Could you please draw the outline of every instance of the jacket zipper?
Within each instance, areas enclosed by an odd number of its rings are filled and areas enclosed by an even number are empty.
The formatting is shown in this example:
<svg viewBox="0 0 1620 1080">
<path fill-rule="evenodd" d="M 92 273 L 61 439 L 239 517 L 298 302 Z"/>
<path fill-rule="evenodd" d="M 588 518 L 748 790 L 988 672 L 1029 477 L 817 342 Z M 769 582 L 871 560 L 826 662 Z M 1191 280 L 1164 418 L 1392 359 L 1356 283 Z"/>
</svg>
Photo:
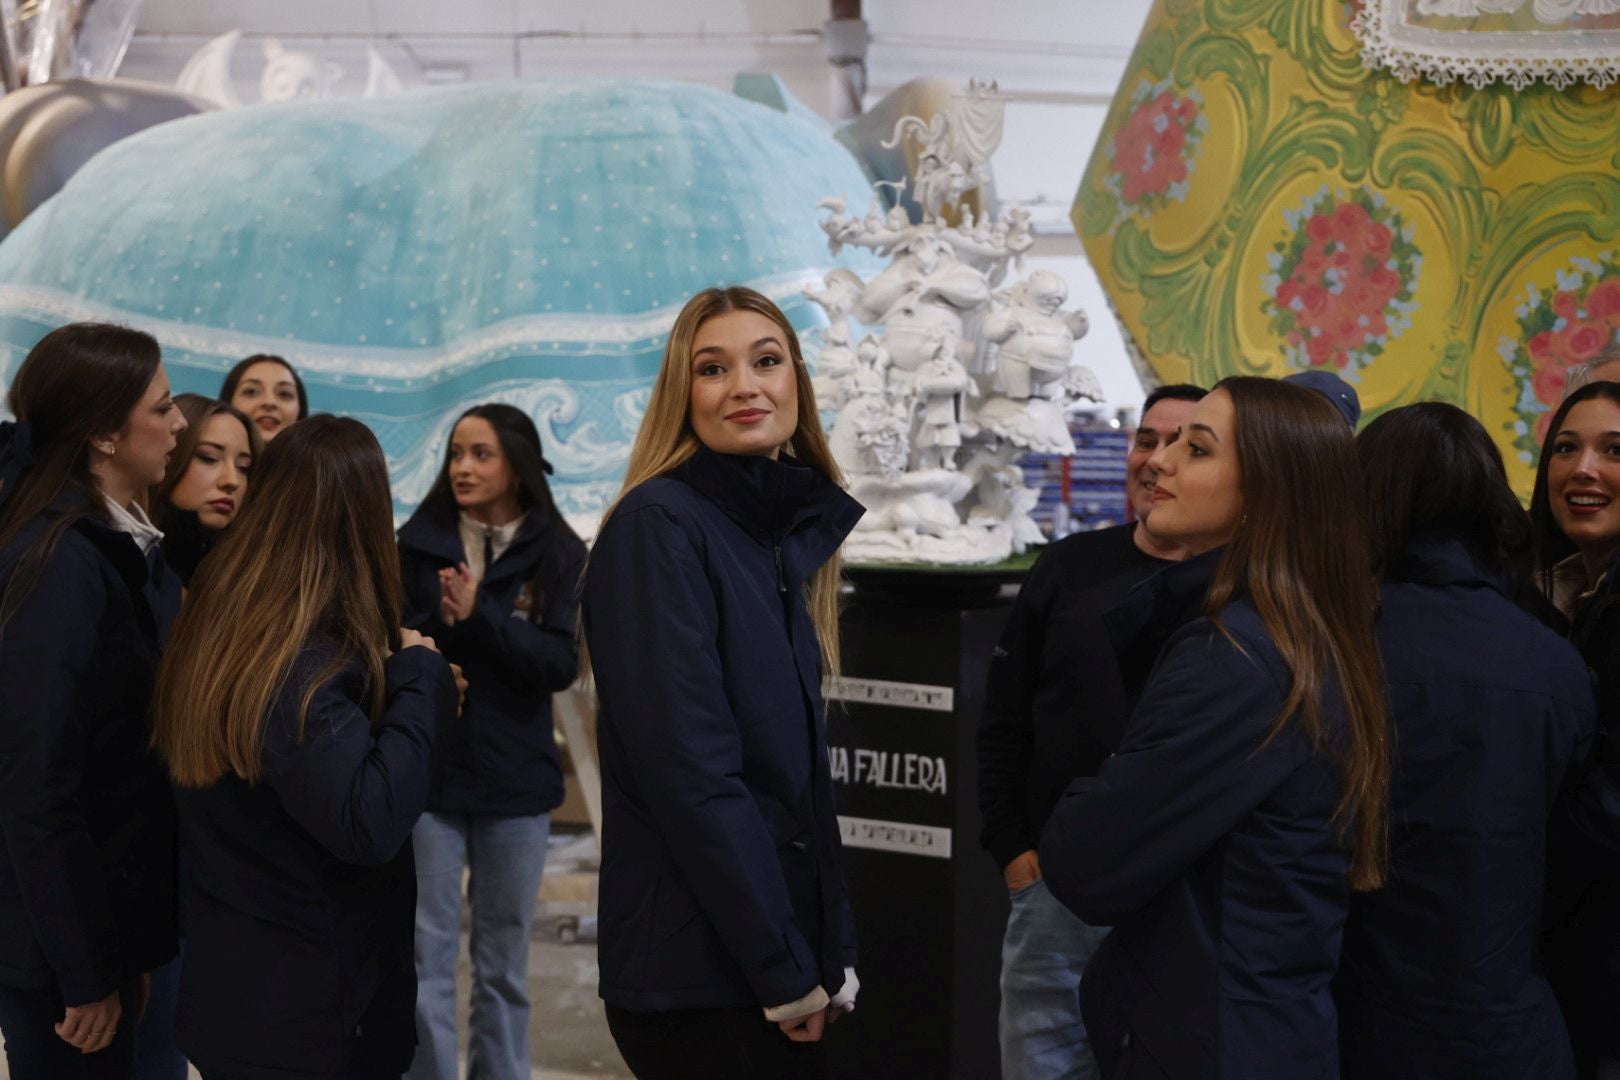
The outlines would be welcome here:
<svg viewBox="0 0 1620 1080">
<path fill-rule="evenodd" d="M 782 559 L 782 549 L 779 541 L 773 541 L 773 549 L 777 578 L 777 586 L 779 593 L 785 596 L 788 591 L 785 581 Z"/>
</svg>

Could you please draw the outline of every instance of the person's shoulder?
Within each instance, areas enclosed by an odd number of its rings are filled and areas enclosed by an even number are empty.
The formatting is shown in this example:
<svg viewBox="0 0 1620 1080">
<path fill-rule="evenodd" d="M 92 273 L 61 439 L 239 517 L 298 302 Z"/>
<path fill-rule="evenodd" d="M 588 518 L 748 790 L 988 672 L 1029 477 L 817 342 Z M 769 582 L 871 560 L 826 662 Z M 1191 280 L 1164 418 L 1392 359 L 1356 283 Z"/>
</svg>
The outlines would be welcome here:
<svg viewBox="0 0 1620 1080">
<path fill-rule="evenodd" d="M 617 505 L 612 520 L 616 520 L 621 514 L 651 507 L 659 507 L 668 510 L 690 510 L 706 500 L 691 486 L 673 475 L 663 475 L 646 480 L 626 492 Z"/>
<path fill-rule="evenodd" d="M 1165 642 L 1144 691 L 1144 703 L 1150 698 L 1157 703 L 1150 711 L 1159 723 L 1181 730 L 1203 730 L 1215 741 L 1237 740 L 1253 750 L 1252 739 L 1272 724 L 1293 682 L 1280 654 L 1252 616 L 1254 612 L 1233 603 L 1214 616 L 1201 615 L 1178 627 Z"/>
<path fill-rule="evenodd" d="M 1089 558 L 1101 553 L 1127 551 L 1134 546 L 1134 522 L 1105 528 L 1075 532 L 1048 544 L 1042 554 L 1041 559 L 1062 562 Z"/>
<path fill-rule="evenodd" d="M 269 701 L 264 725 L 264 749 L 266 765 L 271 767 L 301 753 L 300 749 L 313 740 L 347 729 L 357 716 L 368 715 L 370 702 L 368 675 L 359 659 L 342 659 L 337 641 L 318 634 L 302 644 L 279 679 Z"/>
<path fill-rule="evenodd" d="M 1128 535 L 1131 527 L 1127 525 L 1073 533 L 1048 543 L 1040 551 L 1034 566 L 1049 572 L 1076 565 L 1087 565 L 1101 555 L 1122 550 L 1119 546 L 1121 529 Z"/>
<path fill-rule="evenodd" d="M 1255 607 L 1247 599 L 1239 598 L 1229 603 L 1216 615 L 1201 614 L 1180 627 L 1171 635 L 1166 647 L 1167 654 L 1179 648 L 1181 655 L 1206 666 L 1211 686 L 1217 686 L 1224 680 L 1263 670 L 1276 679 L 1286 680 L 1286 671 L 1279 652 Z"/>
<path fill-rule="evenodd" d="M 305 698 L 312 684 L 318 686 L 314 693 L 317 697 L 335 694 L 346 697 L 356 697 L 363 692 L 367 677 L 364 666 L 358 658 L 344 657 L 337 642 L 323 635 L 318 635 L 304 642 L 293 656 L 280 687 L 279 698 L 296 704 Z"/>
<path fill-rule="evenodd" d="M 62 531 L 41 570 L 35 589 L 49 593 L 62 591 L 80 593 L 98 589 L 105 580 L 116 575 L 116 571 L 107 556 L 93 540 L 76 527 Z M 30 550 L 42 540 L 51 523 L 41 516 L 26 524 L 0 552 L 0 581 L 7 581 Z"/>
<path fill-rule="evenodd" d="M 626 559 L 641 558 L 648 544 L 668 551 L 687 550 L 698 554 L 707 549 L 707 537 L 714 525 L 705 516 L 714 506 L 681 480 L 665 476 L 643 482 L 624 495 L 603 523 L 591 547 L 587 576 L 601 571 L 602 566 Z"/>
<path fill-rule="evenodd" d="M 1135 524 L 1127 524 L 1071 534 L 1047 545 L 1030 572 L 1030 579 L 1037 582 L 1061 583 L 1067 587 L 1087 587 L 1134 568 L 1141 570 L 1144 577 L 1161 567 L 1161 562 L 1142 552 L 1134 540 Z"/>
<path fill-rule="evenodd" d="M 1470 668 L 1471 678 L 1522 686 L 1538 685 L 1548 687 L 1587 682 L 1586 664 L 1573 644 L 1496 589 L 1480 587 L 1443 589 L 1450 597 L 1443 608 L 1437 608 L 1436 587 L 1392 581 L 1381 586 L 1381 612 L 1378 631 L 1387 669 L 1410 678 L 1428 678 L 1440 675 L 1431 656 L 1438 650 Z M 1415 638 L 1429 646 L 1415 656 L 1406 646 Z M 1421 670 L 1411 671 L 1419 655 L 1424 661 Z M 1443 624 L 1438 622 L 1437 612 L 1445 612 Z"/>
<path fill-rule="evenodd" d="M 600 548 L 604 540 L 615 534 L 622 534 L 640 529 L 668 529 L 671 525 L 694 530 L 712 504 L 688 484 L 672 476 L 659 476 L 638 484 L 623 496 L 603 523 L 594 547 Z"/>
<path fill-rule="evenodd" d="M 455 525 L 445 521 L 440 514 L 424 504 L 418 507 L 396 533 L 402 552 L 431 555 L 439 555 L 438 549 L 455 536 Z"/>
</svg>

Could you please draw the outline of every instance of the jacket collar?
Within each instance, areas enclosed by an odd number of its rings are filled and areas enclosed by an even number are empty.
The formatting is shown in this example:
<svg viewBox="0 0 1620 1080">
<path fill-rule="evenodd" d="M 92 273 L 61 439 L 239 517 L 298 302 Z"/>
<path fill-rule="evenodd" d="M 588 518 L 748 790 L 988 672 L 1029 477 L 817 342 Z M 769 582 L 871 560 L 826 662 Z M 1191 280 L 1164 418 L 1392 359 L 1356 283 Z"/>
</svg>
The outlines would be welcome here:
<svg viewBox="0 0 1620 1080">
<path fill-rule="evenodd" d="M 460 536 L 459 515 L 447 521 L 427 506 L 420 506 L 399 530 L 398 539 L 402 545 L 454 565 L 466 560 L 466 553 Z M 521 560 L 507 556 L 521 553 L 531 545 L 539 543 L 550 530 L 550 523 L 545 514 L 531 511 L 524 516 L 515 536 L 501 559 L 497 560 L 497 568 L 503 572 L 496 577 L 504 577 L 507 566 L 516 566 Z M 485 568 L 486 580 L 490 580 L 490 568 Z"/>
<path fill-rule="evenodd" d="M 1386 580 L 1437 586 L 1489 587 L 1506 595 L 1510 594 L 1508 582 L 1500 576 L 1482 569 L 1461 539 L 1454 534 L 1444 531 L 1428 531 L 1410 538 L 1401 554 L 1392 560 L 1385 573 Z"/>
<path fill-rule="evenodd" d="M 776 460 L 761 456 L 720 454 L 701 445 L 694 455 L 670 474 L 706 497 L 741 528 L 762 543 L 784 545 L 792 537 L 793 576 L 801 580 L 832 556 L 866 510 L 820 471 L 785 458 Z"/>
<path fill-rule="evenodd" d="M 145 553 L 131 534 L 109 520 L 107 505 L 102 499 L 93 504 L 82 494 L 70 491 L 57 498 L 46 513 L 55 516 L 83 510 L 85 514 L 73 523 L 72 529 L 89 541 L 114 569 L 125 584 L 131 595 L 145 607 L 145 616 L 156 629 L 155 617 L 147 590 L 149 586 L 158 584 L 167 571 L 161 549 L 155 546 L 150 553 Z"/>
<path fill-rule="evenodd" d="M 1135 586 L 1119 604 L 1105 613 L 1103 619 L 1116 652 L 1122 658 L 1133 652 L 1145 652 L 1149 661 L 1157 655 L 1160 646 L 1179 628 L 1202 614 L 1206 594 L 1225 551 L 1222 547 L 1170 565 Z"/>
<path fill-rule="evenodd" d="M 138 502 L 125 506 L 119 504 L 109 497 L 103 497 L 110 523 L 116 529 L 129 535 L 145 555 L 152 552 L 164 538 L 164 534 L 151 522 L 144 509 Z"/>
</svg>

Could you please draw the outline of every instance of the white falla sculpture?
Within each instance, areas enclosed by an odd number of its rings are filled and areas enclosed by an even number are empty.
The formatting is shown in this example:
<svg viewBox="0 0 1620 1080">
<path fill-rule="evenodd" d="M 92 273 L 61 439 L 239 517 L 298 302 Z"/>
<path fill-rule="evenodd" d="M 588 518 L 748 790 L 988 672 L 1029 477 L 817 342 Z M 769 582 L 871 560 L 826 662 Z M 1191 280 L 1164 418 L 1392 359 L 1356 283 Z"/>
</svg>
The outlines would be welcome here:
<svg viewBox="0 0 1620 1080">
<path fill-rule="evenodd" d="M 1073 454 L 1066 416 L 1081 399 L 1103 400 L 1095 374 L 1072 361 L 1074 343 L 1088 328 L 1083 312 L 1062 310 L 1068 288 L 1059 276 L 1042 270 L 998 292 L 1010 264 L 1020 270 L 1032 242 L 1027 211 L 1015 209 L 994 220 L 960 205 L 960 224 L 949 224 L 942 212 L 985 181 L 985 165 L 1000 139 L 1002 109 L 994 85 L 974 83 L 955 107 L 926 121 L 906 116 L 896 126 L 895 140 L 917 138 L 921 144 L 911 187 L 923 212 L 916 223 L 901 206 L 882 212 L 876 198 L 864 217 L 849 216 L 845 198 L 824 199 L 822 225 L 834 254 L 845 245 L 868 248 L 892 261 L 868 282 L 846 268 L 835 270 L 804 294 L 824 308 L 830 322 L 816 367 L 817 403 L 837 412 L 829 440 L 852 494 L 869 510 L 846 545 L 846 558 L 855 563 L 989 564 L 1044 541 L 1030 514 L 1039 492 L 1025 487 L 1016 459 L 1025 453 Z M 851 318 L 871 331 L 856 343 Z"/>
<path fill-rule="evenodd" d="M 259 82 L 262 102 L 331 98 L 344 73 L 342 66 L 304 51 L 285 48 L 278 39 L 266 38 L 261 44 L 265 65 Z M 233 84 L 231 66 L 243 32 L 234 29 L 207 42 L 187 61 L 175 83 L 179 89 L 228 108 L 238 108 L 244 105 Z M 367 80 L 361 96 L 369 98 L 393 96 L 403 91 L 403 82 L 375 47 L 367 46 L 368 67 Z"/>
</svg>

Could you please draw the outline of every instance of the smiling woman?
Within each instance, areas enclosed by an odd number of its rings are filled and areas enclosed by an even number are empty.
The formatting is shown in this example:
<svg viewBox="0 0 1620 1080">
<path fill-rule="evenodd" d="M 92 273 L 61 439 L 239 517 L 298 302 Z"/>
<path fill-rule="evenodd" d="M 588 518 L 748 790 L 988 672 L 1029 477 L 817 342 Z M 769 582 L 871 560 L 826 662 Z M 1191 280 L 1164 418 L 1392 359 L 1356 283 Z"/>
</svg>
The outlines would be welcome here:
<svg viewBox="0 0 1620 1080">
<path fill-rule="evenodd" d="M 1124 652 L 1151 641 L 1158 659 L 1117 750 L 1096 774 L 1070 783 L 1040 835 L 1039 864 L 1050 892 L 1088 924 L 1115 927 L 1087 966 L 1080 990 L 1084 1024 L 1104 1076 L 1337 1077 L 1337 1030 L 1331 993 L 1350 890 L 1378 887 L 1387 774 L 1384 695 L 1373 631 L 1376 598 L 1351 428 L 1321 394 L 1277 381 L 1241 376 L 1223 381 L 1195 406 L 1179 439 L 1156 452 L 1152 531 L 1194 553 L 1141 584 L 1109 617 L 1115 646 Z"/>
<path fill-rule="evenodd" d="M 1218 388 L 1196 403 L 1185 420 L 1180 440 L 1167 443 L 1152 454 L 1146 466 L 1158 475 L 1151 493 L 1151 533 L 1159 539 L 1182 547 L 1195 556 L 1220 546 L 1232 536 L 1242 512 L 1241 476 L 1236 433 L 1236 416 L 1231 395 Z"/>
<path fill-rule="evenodd" d="M 1576 598 L 1600 580 L 1620 546 L 1620 509 L 1614 498 L 1620 491 L 1620 383 L 1598 382 L 1585 385 L 1564 401 L 1551 421 L 1538 469 L 1531 509 L 1537 528 L 1539 570 L 1546 574 L 1549 594 L 1568 617 L 1574 617 Z"/>
<path fill-rule="evenodd" d="M 795 334 L 777 306 L 756 291 L 735 287 L 703 291 L 677 317 L 631 458 L 624 492 L 607 516 L 592 553 L 584 591 L 583 623 L 598 688 L 604 812 L 600 929 L 601 991 L 613 1037 L 634 1073 L 646 1079 L 693 1075 L 824 1076 L 820 1034 L 855 1001 L 855 940 L 844 882 L 820 690 L 824 676 L 836 672 L 838 549 L 863 510 L 841 490 Z"/>
<path fill-rule="evenodd" d="M 700 441 L 716 452 L 732 454 L 762 454 L 774 459 L 796 431 L 798 406 L 795 369 L 782 338 L 786 336 L 773 320 L 753 310 L 736 310 L 713 316 L 697 328 L 693 341 L 691 401 L 691 424 Z"/>
<path fill-rule="evenodd" d="M 1597 762 L 1613 761 L 1614 751 L 1605 749 L 1604 728 L 1612 725 L 1620 704 L 1620 584 L 1614 572 L 1620 541 L 1620 382 L 1594 382 L 1581 387 L 1567 398 L 1552 417 L 1539 463 L 1530 511 L 1535 536 L 1537 574 L 1543 590 L 1570 622 L 1570 639 L 1595 675 L 1600 731 L 1593 753 Z M 1555 833 L 1544 907 L 1545 967 L 1564 1014 L 1580 1075 L 1596 1075 L 1599 1058 L 1620 1058 L 1620 1005 L 1615 1004 L 1613 972 L 1620 953 L 1612 928 L 1620 914 L 1620 889 L 1605 865 L 1558 855 L 1561 846 Z"/>
<path fill-rule="evenodd" d="M 243 359 L 226 376 L 220 394 L 221 399 L 249 416 L 266 443 L 293 423 L 309 416 L 308 398 L 302 379 L 288 361 L 278 356 L 259 354 Z"/>
</svg>

